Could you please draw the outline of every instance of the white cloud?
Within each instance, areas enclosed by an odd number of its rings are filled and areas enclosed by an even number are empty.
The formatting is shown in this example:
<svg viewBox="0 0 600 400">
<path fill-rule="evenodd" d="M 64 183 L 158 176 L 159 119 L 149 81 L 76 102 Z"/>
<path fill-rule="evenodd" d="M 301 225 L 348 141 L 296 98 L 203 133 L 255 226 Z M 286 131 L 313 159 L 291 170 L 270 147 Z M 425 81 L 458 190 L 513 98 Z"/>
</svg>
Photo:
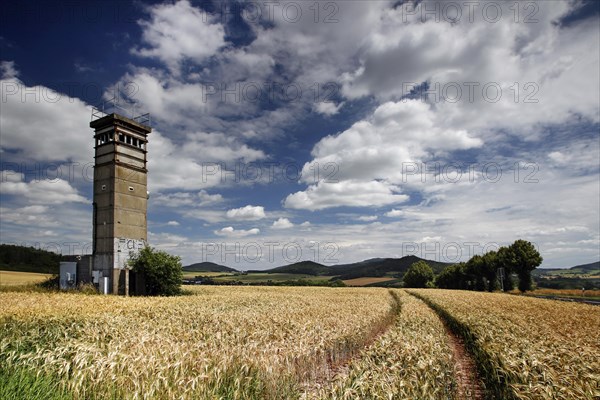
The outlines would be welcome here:
<svg viewBox="0 0 600 400">
<path fill-rule="evenodd" d="M 174 73 L 178 74 L 179 64 L 187 59 L 200 63 L 214 55 L 222 47 L 226 44 L 224 27 L 208 14 L 201 11 L 197 8 L 191 6 L 188 0 L 181 0 L 173 4 L 161 4 L 149 7 L 149 11 L 151 15 L 151 21 L 140 20 L 139 24 L 142 28 L 142 40 L 148 47 L 133 49 L 133 53 L 143 57 L 157 58 L 167 65 Z"/>
<path fill-rule="evenodd" d="M 6 162 L 16 160 L 20 163 L 26 162 L 33 169 L 33 162 L 39 163 L 73 161 L 83 164 L 88 163 L 93 159 L 93 144 L 91 136 L 92 132 L 89 127 L 90 109 L 84 102 L 76 98 L 72 98 L 43 86 L 29 87 L 14 77 L 10 79 L 4 79 L 0 81 L 2 89 L 2 111 L 0 115 L 0 124 L 2 128 L 2 141 L 0 149 Z"/>
<path fill-rule="evenodd" d="M 239 184 L 241 179 L 239 176 L 233 176 L 226 171 L 234 169 L 236 163 L 241 161 L 249 163 L 265 156 L 262 151 L 253 149 L 235 139 L 220 133 L 209 134 L 205 133 L 191 133 L 187 135 L 186 141 L 176 144 L 170 139 L 158 131 L 154 131 L 149 135 L 148 152 L 149 185 L 150 191 L 160 191 L 170 189 L 196 190 L 224 185 Z M 245 181 L 241 183 L 250 184 L 254 182 Z M 202 153 L 201 159 L 197 156 Z"/>
<path fill-rule="evenodd" d="M 358 221 L 367 222 L 372 222 L 377 220 L 378 218 L 378 216 L 374 215 L 365 215 L 357 218 Z"/>
<path fill-rule="evenodd" d="M 148 240 L 151 245 L 156 247 L 162 250 L 170 250 L 187 241 L 188 239 L 184 236 L 179 235 L 170 233 L 163 233 L 165 232 L 157 233 L 148 230 Z"/>
<path fill-rule="evenodd" d="M 260 231 L 258 228 L 254 228 L 247 230 L 237 230 L 230 226 L 213 232 L 219 236 L 231 237 L 235 238 L 244 237 L 252 235 L 256 235 L 260 233 Z"/>
<path fill-rule="evenodd" d="M 407 100 L 396 102 L 388 102 L 378 107 L 368 119 L 356 122 L 347 130 L 336 136 L 326 136 L 315 145 L 312 151 L 314 160 L 303 167 L 303 177 L 312 178 L 310 170 L 315 164 L 323 168 L 329 163 L 334 163 L 337 167 L 336 174 L 329 179 L 359 179 L 363 180 L 380 179 L 387 179 L 394 183 L 402 182 L 403 164 L 428 158 L 435 154 L 441 154 L 456 150 L 462 150 L 480 147 L 483 143 L 481 139 L 473 137 L 465 130 L 448 129 L 438 117 L 430 105 L 416 100 Z"/>
<path fill-rule="evenodd" d="M 290 219 L 284 218 L 279 218 L 279 219 L 273 222 L 272 227 L 275 229 L 288 229 L 293 227 L 294 225 L 293 223 L 288 220 Z"/>
<path fill-rule="evenodd" d="M 595 122 L 599 120 L 597 106 L 600 94 L 587 88 L 600 86 L 597 71 L 600 67 L 596 18 L 566 26 L 556 22 L 581 3 L 552 1 L 536 3 L 536 23 L 524 23 L 522 14 L 520 20 L 515 21 L 512 2 L 492 2 L 497 6 L 502 6 L 502 18 L 493 24 L 483 17 L 484 2 L 478 2 L 474 20 L 469 21 L 466 5 L 459 23 L 430 18 L 423 22 L 421 12 L 409 13 L 410 2 L 381 14 L 381 20 L 366 37 L 358 56 L 360 63 L 352 72 L 344 74 L 342 79 L 344 95 L 351 99 L 373 94 L 381 100 L 396 99 L 409 93 L 409 86 L 429 82 L 431 94 L 427 96 L 428 100 L 434 102 L 447 127 L 457 127 L 469 129 L 519 129 L 519 134 L 535 138 L 535 124 L 555 124 L 570 120 L 575 113 Z M 494 88 L 483 96 L 483 90 L 487 83 L 502 90 L 498 101 L 492 101 L 496 96 Z M 420 6 L 444 8 L 444 3 L 427 1 Z M 460 88 L 462 96 L 459 101 L 454 101 L 456 86 Z M 467 82 L 476 85 L 472 97 Z M 444 102 L 443 97 L 452 99 Z"/>
<path fill-rule="evenodd" d="M 11 176 L 11 180 L 4 181 L 0 187 L 0 194 L 19 196 L 27 200 L 32 203 L 41 204 L 85 203 L 89 203 L 87 199 L 79 194 L 77 190 L 70 185 L 70 183 L 62 179 L 50 180 L 38 180 L 24 181 L 24 175 L 16 173 L 12 174 L 7 174 L 3 170 L 3 175 Z M 16 178 L 20 178 L 17 182 Z"/>
<path fill-rule="evenodd" d="M 15 65 L 14 61 L 1 61 L 0 64 L 0 79 L 9 81 L 11 80 L 15 80 L 19 74 L 15 66 Z"/>
<path fill-rule="evenodd" d="M 262 219 L 266 217 L 264 207 L 248 205 L 241 208 L 231 209 L 226 212 L 227 218 L 239 221 L 253 221 Z"/>
<path fill-rule="evenodd" d="M 566 168 L 578 171 L 598 171 L 598 161 L 600 158 L 600 144 L 596 138 L 584 139 L 574 140 L 568 143 L 563 144 L 560 149 L 549 152 L 547 157 L 553 167 Z"/>
<path fill-rule="evenodd" d="M 317 102 L 314 106 L 314 110 L 319 113 L 328 116 L 336 115 L 344 104 L 343 102 L 336 105 L 335 103 L 331 102 Z"/>
<path fill-rule="evenodd" d="M 202 207 L 219 203 L 223 201 L 221 194 L 210 194 L 204 190 L 197 192 L 189 192 L 161 193 L 151 197 L 152 204 L 163 205 L 168 207 L 177 208 L 184 206 Z"/>
<path fill-rule="evenodd" d="M 177 221 L 173 220 L 169 221 L 167 223 L 168 226 L 178 226 L 181 224 Z"/>
<path fill-rule="evenodd" d="M 307 190 L 288 195 L 284 202 L 285 207 L 296 209 L 306 209 L 312 211 L 341 206 L 362 207 L 380 206 L 404 202 L 408 200 L 408 196 L 403 194 L 399 194 L 400 189 L 396 186 L 382 181 L 367 181 L 346 180 L 336 183 L 328 183 L 321 181 L 314 185 L 310 185 Z"/>
<path fill-rule="evenodd" d="M 386 213 L 385 214 L 386 217 L 401 217 L 405 214 L 404 213 L 402 210 L 392 209 L 392 210 Z"/>
<path fill-rule="evenodd" d="M 286 207 L 314 210 L 344 205 L 349 206 L 381 206 L 407 201 L 409 196 L 397 194 L 401 191 L 398 185 L 404 181 L 404 167 L 406 163 L 429 158 L 435 154 L 443 154 L 456 150 L 462 150 L 480 147 L 483 142 L 463 130 L 448 129 L 444 127 L 443 121 L 438 121 L 436 114 L 430 105 L 416 100 L 407 100 L 396 102 L 388 102 L 378 107 L 368 119 L 357 122 L 347 130 L 335 136 L 326 136 L 317 143 L 312 150 L 313 160 L 305 164 L 302 173 L 305 183 L 314 178 L 314 168 L 322 168 L 319 183 L 310 185 L 307 190 L 289 195 L 285 201 Z M 326 173 L 326 166 L 335 167 Z"/>
</svg>

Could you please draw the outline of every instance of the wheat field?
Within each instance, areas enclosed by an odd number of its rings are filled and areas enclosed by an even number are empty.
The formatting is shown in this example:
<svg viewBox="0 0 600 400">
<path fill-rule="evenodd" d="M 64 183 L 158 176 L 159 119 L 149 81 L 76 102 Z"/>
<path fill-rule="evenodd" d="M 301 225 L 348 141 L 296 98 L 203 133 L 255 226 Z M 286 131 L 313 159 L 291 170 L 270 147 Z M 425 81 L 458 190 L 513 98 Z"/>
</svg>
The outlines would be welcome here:
<svg viewBox="0 0 600 400">
<path fill-rule="evenodd" d="M 472 341 L 472 353 L 483 378 L 488 398 L 519 399 L 594 399 L 600 396 L 600 307 L 500 294 L 438 290 L 410 290 L 371 288 L 193 286 L 188 295 L 168 298 L 119 297 L 68 293 L 1 292 L 0 301 L 0 398 L 5 399 L 300 399 L 458 399 L 454 356 L 449 346 L 448 326 Z"/>
<path fill-rule="evenodd" d="M 423 289 L 411 291 L 430 301 L 435 307 L 447 313 L 460 327 L 472 333 L 481 356 L 486 359 L 485 373 L 490 379 L 489 384 L 506 385 L 505 396 L 520 399 L 600 399 L 600 307 L 589 305 L 494 293 Z"/>
<path fill-rule="evenodd" d="M 77 399 L 100 398 L 194 398 L 278 399 L 298 397 L 301 383 L 313 379 L 331 364 L 352 356 L 376 333 L 384 329 L 395 316 L 391 297 L 385 290 L 369 289 L 364 290 L 315 288 L 285 288 L 203 287 L 194 289 L 194 295 L 169 298 L 128 298 L 112 296 L 84 296 L 76 294 L 0 293 L 1 325 L 0 360 L 5 371 L 27 370 L 51 377 L 60 382 L 65 391 Z"/>
</svg>

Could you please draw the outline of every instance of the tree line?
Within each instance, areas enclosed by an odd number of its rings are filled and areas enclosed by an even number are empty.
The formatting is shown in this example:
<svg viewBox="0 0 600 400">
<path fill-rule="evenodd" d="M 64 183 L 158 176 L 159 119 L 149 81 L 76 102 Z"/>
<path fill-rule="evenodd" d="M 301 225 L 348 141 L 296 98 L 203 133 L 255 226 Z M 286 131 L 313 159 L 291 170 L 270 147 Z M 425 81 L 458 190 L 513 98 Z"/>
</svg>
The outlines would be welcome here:
<svg viewBox="0 0 600 400">
<path fill-rule="evenodd" d="M 28 272 L 53 273 L 58 273 L 61 256 L 53 252 L 35 248 L 8 244 L 0 244 L 0 269 Z"/>
<path fill-rule="evenodd" d="M 507 291 L 514 290 L 513 274 L 517 274 L 519 291 L 525 292 L 532 289 L 532 281 L 531 272 L 541 264 L 543 259 L 532 243 L 519 239 L 510 245 L 500 248 L 496 251 L 490 251 L 482 255 L 475 255 L 467 261 L 446 267 L 436 278 L 430 267 L 424 262 L 418 262 L 412 265 L 404 276 L 404 286 L 409 287 L 436 287 L 440 288 L 485 291 L 494 291 L 500 289 Z"/>
</svg>

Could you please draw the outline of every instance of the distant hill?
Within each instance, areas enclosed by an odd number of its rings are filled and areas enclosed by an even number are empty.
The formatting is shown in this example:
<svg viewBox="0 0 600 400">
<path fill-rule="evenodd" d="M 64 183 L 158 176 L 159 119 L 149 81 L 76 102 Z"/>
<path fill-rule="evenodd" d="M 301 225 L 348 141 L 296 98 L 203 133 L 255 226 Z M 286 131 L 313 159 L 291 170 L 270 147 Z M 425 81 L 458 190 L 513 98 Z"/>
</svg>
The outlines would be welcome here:
<svg viewBox="0 0 600 400">
<path fill-rule="evenodd" d="M 591 263 L 575 266 L 570 268 L 570 270 L 575 271 L 579 271 L 582 273 L 593 274 L 595 273 L 600 274 L 600 261 L 599 261 Z"/>
<path fill-rule="evenodd" d="M 183 271 L 192 272 L 238 272 L 237 270 L 229 267 L 210 262 L 200 262 L 202 263 L 197 263 L 186 266 L 183 267 Z"/>
<path fill-rule="evenodd" d="M 399 277 L 403 275 L 413 263 L 420 261 L 426 262 L 433 270 L 437 274 L 452 263 L 444 263 L 423 259 L 413 255 L 399 258 L 378 258 L 351 264 L 337 265 L 333 267 L 336 274 L 339 274 L 341 279 L 352 279 L 366 276 L 371 277 L 380 277 L 386 275 L 394 275 Z"/>
<path fill-rule="evenodd" d="M 568 275 L 585 274 L 596 275 L 600 274 L 600 261 L 579 265 L 567 268 L 538 268 L 532 272 L 534 276 L 563 275 Z"/>
<path fill-rule="evenodd" d="M 354 263 L 330 266 L 326 266 L 312 261 L 304 261 L 259 272 L 273 273 L 282 273 L 316 275 L 321 275 L 336 276 L 342 279 L 351 279 L 363 277 L 380 277 L 388 274 L 400 276 L 404 274 L 412 264 L 420 260 L 424 261 L 431 266 L 435 273 L 438 273 L 450 264 L 427 260 L 422 259 L 416 256 L 406 256 L 398 259 L 394 258 L 376 258 Z M 248 271 L 251 272 L 257 272 L 259 271 Z"/>
<path fill-rule="evenodd" d="M 4 244 L 0 244 L 0 270 L 10 271 L 29 272 L 59 274 L 59 268 L 61 255 L 52 252 L 31 247 Z"/>
<path fill-rule="evenodd" d="M 263 271 L 249 271 L 247 272 L 278 273 L 298 274 L 315 275 L 313 276 L 322 275 L 333 275 L 335 270 L 331 267 L 325 265 L 310 261 L 302 261 L 299 262 Z"/>
</svg>

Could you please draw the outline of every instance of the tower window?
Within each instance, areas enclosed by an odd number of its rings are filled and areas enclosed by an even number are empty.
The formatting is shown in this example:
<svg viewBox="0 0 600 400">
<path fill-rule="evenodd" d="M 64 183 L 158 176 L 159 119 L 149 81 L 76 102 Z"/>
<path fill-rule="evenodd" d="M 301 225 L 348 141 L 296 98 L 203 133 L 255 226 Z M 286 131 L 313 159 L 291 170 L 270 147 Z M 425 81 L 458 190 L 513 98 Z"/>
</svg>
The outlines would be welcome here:
<svg viewBox="0 0 600 400">
<path fill-rule="evenodd" d="M 129 186 L 128 190 L 132 192 L 134 191 L 134 188 L 131 186 Z"/>
</svg>

